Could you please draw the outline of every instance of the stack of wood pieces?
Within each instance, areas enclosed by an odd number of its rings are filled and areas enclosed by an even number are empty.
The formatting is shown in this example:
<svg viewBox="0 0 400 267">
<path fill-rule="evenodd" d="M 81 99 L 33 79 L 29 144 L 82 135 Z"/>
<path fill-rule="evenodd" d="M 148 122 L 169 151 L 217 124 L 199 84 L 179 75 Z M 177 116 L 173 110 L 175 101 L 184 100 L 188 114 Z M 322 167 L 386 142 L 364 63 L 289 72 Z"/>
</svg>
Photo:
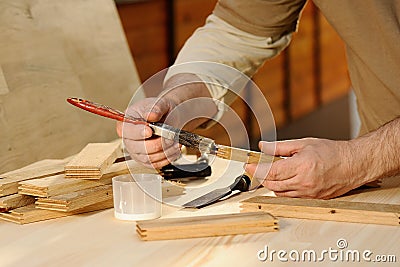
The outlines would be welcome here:
<svg viewBox="0 0 400 267">
<path fill-rule="evenodd" d="M 43 209 L 39 209 L 33 204 L 21 207 L 10 211 L 5 213 L 0 213 L 0 218 L 4 220 L 19 224 L 26 224 L 46 220 L 64 217 L 73 215 L 78 214 L 102 210 L 112 207 L 112 201 L 104 201 L 76 210 L 72 212 L 62 212 Z"/>
<path fill-rule="evenodd" d="M 280 217 L 334 221 L 373 224 L 378 224 L 400 226 L 400 205 L 396 204 L 388 204 L 346 201 L 334 199 L 329 200 L 313 199 L 288 198 L 284 197 L 257 196 L 243 201 L 241 203 L 242 212 L 248 212 L 263 211 L 268 212 L 275 216 Z"/>
<path fill-rule="evenodd" d="M 146 168 L 131 160 L 118 162 L 117 159 L 122 153 L 119 143 L 107 143 L 90 144 L 74 157 L 61 160 L 46 160 L 25 168 L 4 174 L 0 176 L 0 219 L 22 224 L 68 216 L 77 214 L 105 209 L 113 207 L 112 185 L 112 178 L 119 175 L 127 174 L 131 172 L 144 173 L 158 173 L 153 169 Z M 185 189 L 167 182 L 163 182 L 163 195 L 170 196 L 182 194 Z M 67 175 L 66 171 L 73 169 L 73 175 Z M 88 170 L 96 170 L 95 172 L 88 172 Z M 83 166 L 81 173 L 79 166 Z"/>
<path fill-rule="evenodd" d="M 28 168 L 25 168 L 0 175 L 0 197 L 9 195 L 14 194 L 18 192 L 18 183 L 22 181 L 50 176 L 64 173 L 64 167 L 68 159 L 66 160 L 46 160 L 39 162 Z"/>
<path fill-rule="evenodd" d="M 68 178 L 96 179 L 100 179 L 104 173 L 107 168 L 112 165 L 115 160 L 121 153 L 118 153 L 121 151 L 120 144 L 116 142 L 112 143 L 94 144 L 89 144 L 77 155 L 65 166 L 65 177 Z"/>
<path fill-rule="evenodd" d="M 218 215 L 202 216 L 184 218 L 171 218 L 148 221 L 141 221 L 137 222 L 136 231 L 140 239 L 145 241 L 156 240 L 164 240 L 220 236 L 270 232 L 279 230 L 278 220 L 267 212 L 248 212 L 246 213 L 242 213 Z"/>
</svg>

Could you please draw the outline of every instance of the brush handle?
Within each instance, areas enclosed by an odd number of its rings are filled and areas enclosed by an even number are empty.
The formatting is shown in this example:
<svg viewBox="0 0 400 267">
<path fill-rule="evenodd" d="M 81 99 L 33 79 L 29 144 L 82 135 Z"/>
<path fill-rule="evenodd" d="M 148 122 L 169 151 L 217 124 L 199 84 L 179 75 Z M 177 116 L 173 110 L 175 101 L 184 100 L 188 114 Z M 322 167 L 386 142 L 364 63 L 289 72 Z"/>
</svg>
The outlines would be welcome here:
<svg viewBox="0 0 400 267">
<path fill-rule="evenodd" d="M 232 147 L 220 145 L 216 145 L 217 149 L 216 152 L 216 156 L 217 156 L 221 158 L 242 162 L 249 163 L 271 163 L 282 159 L 281 157 L 277 157 L 270 155 L 265 154 L 261 152 L 258 152 L 244 149 Z"/>
<path fill-rule="evenodd" d="M 116 120 L 121 121 L 127 122 L 135 124 L 148 124 L 144 119 L 140 118 L 136 118 L 128 115 L 120 111 L 104 105 L 87 100 L 82 99 L 78 98 L 69 98 L 68 97 L 67 102 L 75 106 L 87 111 L 98 115 Z"/>
</svg>

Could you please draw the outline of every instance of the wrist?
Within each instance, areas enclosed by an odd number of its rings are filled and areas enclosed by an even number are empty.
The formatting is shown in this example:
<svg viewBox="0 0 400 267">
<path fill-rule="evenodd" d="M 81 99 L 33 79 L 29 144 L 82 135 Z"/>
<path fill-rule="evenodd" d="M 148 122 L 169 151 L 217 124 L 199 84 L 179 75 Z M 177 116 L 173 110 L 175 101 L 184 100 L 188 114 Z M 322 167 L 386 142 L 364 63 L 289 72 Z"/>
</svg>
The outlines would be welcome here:
<svg viewBox="0 0 400 267">
<path fill-rule="evenodd" d="M 351 153 L 350 167 L 352 170 L 352 175 L 356 181 L 360 181 L 357 187 L 366 183 L 374 181 L 382 177 L 382 174 L 379 173 L 378 158 L 379 153 L 375 143 L 369 136 L 363 136 L 352 140 L 348 141 L 350 153 Z"/>
</svg>

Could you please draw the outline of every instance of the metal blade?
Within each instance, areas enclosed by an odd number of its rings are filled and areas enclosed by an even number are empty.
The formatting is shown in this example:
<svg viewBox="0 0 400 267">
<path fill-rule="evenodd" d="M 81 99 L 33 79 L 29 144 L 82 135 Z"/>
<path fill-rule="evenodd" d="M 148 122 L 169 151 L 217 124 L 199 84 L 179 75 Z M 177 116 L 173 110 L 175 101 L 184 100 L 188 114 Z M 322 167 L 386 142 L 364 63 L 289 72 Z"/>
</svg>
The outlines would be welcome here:
<svg viewBox="0 0 400 267">
<path fill-rule="evenodd" d="M 226 196 L 229 195 L 232 191 L 229 186 L 224 188 L 216 189 L 202 196 L 184 204 L 183 207 L 188 208 L 201 208 L 208 205 L 213 203 Z"/>
</svg>

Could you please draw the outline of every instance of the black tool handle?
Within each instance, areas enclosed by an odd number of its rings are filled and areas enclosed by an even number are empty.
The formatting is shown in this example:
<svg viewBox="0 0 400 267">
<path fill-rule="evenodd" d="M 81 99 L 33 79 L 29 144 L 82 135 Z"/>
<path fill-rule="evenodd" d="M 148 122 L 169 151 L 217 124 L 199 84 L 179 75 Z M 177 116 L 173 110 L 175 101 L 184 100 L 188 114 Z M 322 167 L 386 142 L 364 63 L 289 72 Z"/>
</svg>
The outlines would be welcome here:
<svg viewBox="0 0 400 267">
<path fill-rule="evenodd" d="M 232 191 L 237 190 L 242 191 L 240 192 L 245 192 L 249 190 L 251 182 L 251 179 L 245 174 L 238 176 L 235 180 L 235 181 L 230 187 Z"/>
<path fill-rule="evenodd" d="M 166 180 L 171 179 L 185 178 L 194 177 L 205 177 L 210 176 L 212 172 L 211 170 L 211 166 L 208 165 L 208 163 L 200 162 L 202 163 L 185 164 L 177 165 L 169 164 L 161 168 L 160 171 L 161 174 Z"/>
</svg>

